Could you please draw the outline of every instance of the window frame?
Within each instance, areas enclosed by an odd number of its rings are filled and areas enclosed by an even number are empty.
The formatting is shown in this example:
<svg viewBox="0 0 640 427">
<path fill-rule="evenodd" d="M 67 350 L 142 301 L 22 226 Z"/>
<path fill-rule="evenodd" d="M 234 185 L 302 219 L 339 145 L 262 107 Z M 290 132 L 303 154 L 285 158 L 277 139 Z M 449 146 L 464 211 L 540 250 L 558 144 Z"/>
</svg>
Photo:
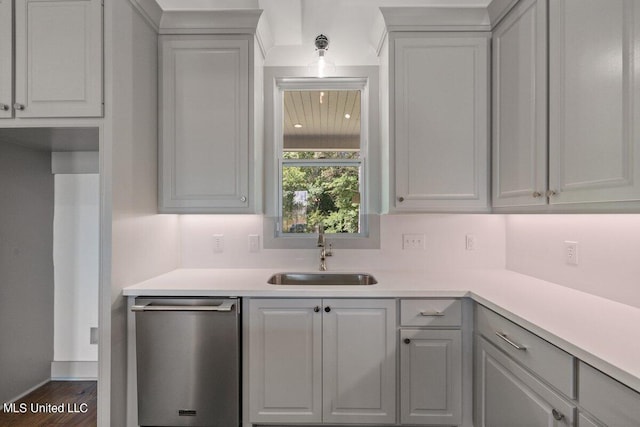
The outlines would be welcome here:
<svg viewBox="0 0 640 427">
<path fill-rule="evenodd" d="M 342 77 L 332 78 L 299 77 L 295 78 L 275 78 L 276 99 L 274 99 L 274 146 L 277 164 L 276 197 L 276 214 L 275 239 L 291 239 L 315 235 L 311 233 L 286 233 L 282 230 L 283 214 L 283 192 L 282 187 L 284 166 L 309 166 L 313 167 L 348 166 L 359 166 L 360 205 L 359 209 L 360 227 L 360 233 L 327 233 L 327 237 L 340 240 L 344 239 L 365 238 L 369 236 L 368 188 L 366 178 L 369 174 L 367 172 L 368 143 L 369 115 L 369 104 L 368 81 L 367 77 Z M 284 91 L 337 91 L 356 90 L 360 91 L 360 154 L 358 159 L 328 159 L 308 160 L 284 159 Z"/>
<path fill-rule="evenodd" d="M 280 99 L 276 81 L 293 80 L 310 81 L 308 67 L 268 65 L 264 67 L 262 76 L 264 99 L 256 98 L 255 113 L 257 128 L 264 128 L 264 132 L 255 133 L 258 159 L 255 164 L 262 169 L 263 184 L 260 203 L 263 207 L 262 215 L 255 219 L 262 224 L 263 247 L 268 250 L 276 249 L 317 250 L 317 234 L 309 233 L 289 233 L 293 236 L 277 237 L 276 226 L 279 221 L 277 212 L 278 198 L 278 152 L 276 146 L 277 138 L 276 126 L 283 126 L 276 116 L 276 108 Z M 368 95 L 368 101 L 360 100 L 363 106 L 362 115 L 366 110 L 368 127 L 361 127 L 367 134 L 367 157 L 364 178 L 368 190 L 360 197 L 366 197 L 367 211 L 368 235 L 364 237 L 356 237 L 342 238 L 338 235 L 333 235 L 328 239 L 335 249 L 360 249 L 371 250 L 380 249 L 381 238 L 380 227 L 382 218 L 383 202 L 388 196 L 388 186 L 381 185 L 389 179 L 386 169 L 382 167 L 392 154 L 388 150 L 387 140 L 384 136 L 387 132 L 380 120 L 381 114 L 390 114 L 386 105 L 386 94 L 381 89 L 381 69 L 378 65 L 336 66 L 336 75 L 346 78 L 353 78 L 366 83 L 367 91 L 360 96 Z"/>
</svg>

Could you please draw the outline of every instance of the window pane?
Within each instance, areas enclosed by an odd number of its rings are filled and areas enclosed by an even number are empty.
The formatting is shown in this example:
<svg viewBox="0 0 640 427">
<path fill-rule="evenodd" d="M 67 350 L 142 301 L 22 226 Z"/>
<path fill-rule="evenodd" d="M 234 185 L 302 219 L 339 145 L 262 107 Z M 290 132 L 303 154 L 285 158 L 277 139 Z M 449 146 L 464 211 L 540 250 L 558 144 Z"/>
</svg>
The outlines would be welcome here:
<svg viewBox="0 0 640 427">
<path fill-rule="evenodd" d="M 323 91 L 316 90 L 312 91 L 285 91 L 284 95 L 283 152 L 297 151 L 316 152 L 349 151 L 358 153 L 360 149 L 360 124 L 361 98 L 359 90 L 333 90 Z"/>
<path fill-rule="evenodd" d="M 282 227 L 283 233 L 313 233 L 317 224 L 322 222 L 326 233 L 360 233 L 360 184 L 359 179 L 360 173 L 359 166 L 292 166 L 284 164 L 283 170 L 282 195 Z"/>
</svg>

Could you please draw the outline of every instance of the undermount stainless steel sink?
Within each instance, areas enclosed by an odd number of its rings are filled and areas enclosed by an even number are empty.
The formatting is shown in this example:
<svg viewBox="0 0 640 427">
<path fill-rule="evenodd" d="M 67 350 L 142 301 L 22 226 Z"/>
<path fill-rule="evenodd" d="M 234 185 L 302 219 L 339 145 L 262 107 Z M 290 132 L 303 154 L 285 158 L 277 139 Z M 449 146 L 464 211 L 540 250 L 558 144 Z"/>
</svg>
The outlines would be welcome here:
<svg viewBox="0 0 640 427">
<path fill-rule="evenodd" d="M 374 276 L 364 273 L 277 273 L 269 278 L 268 283 L 275 285 L 308 285 L 312 286 L 325 285 L 345 285 L 349 286 L 356 285 L 373 285 L 378 283 Z"/>
</svg>

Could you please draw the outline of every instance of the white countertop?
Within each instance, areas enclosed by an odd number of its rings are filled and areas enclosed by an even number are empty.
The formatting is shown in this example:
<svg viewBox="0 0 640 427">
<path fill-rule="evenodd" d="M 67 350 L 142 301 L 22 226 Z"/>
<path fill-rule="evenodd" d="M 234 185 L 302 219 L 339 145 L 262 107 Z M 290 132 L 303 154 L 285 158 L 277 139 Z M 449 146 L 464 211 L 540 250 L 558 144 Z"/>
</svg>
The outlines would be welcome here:
<svg viewBox="0 0 640 427">
<path fill-rule="evenodd" d="M 271 275 L 280 271 L 265 269 L 179 269 L 123 289 L 124 296 L 221 296 L 256 297 L 468 297 L 512 320 L 619 381 L 640 392 L 640 309 L 507 270 L 464 270 L 452 272 L 409 272 L 366 270 L 378 280 L 378 284 L 370 286 L 274 286 L 266 282 Z"/>
</svg>

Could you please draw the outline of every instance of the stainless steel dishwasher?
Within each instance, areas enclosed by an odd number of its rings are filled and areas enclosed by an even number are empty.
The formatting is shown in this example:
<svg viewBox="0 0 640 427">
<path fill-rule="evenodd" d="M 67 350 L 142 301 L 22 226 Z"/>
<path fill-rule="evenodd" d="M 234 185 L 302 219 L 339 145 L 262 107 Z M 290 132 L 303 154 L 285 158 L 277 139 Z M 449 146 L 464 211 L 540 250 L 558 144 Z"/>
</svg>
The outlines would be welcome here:
<svg viewBox="0 0 640 427">
<path fill-rule="evenodd" d="M 234 298 L 146 298 L 138 297 L 131 309 L 135 312 L 138 403 L 138 422 L 140 426 L 190 426 L 235 427 L 240 425 L 240 335 L 239 300 Z"/>
</svg>

